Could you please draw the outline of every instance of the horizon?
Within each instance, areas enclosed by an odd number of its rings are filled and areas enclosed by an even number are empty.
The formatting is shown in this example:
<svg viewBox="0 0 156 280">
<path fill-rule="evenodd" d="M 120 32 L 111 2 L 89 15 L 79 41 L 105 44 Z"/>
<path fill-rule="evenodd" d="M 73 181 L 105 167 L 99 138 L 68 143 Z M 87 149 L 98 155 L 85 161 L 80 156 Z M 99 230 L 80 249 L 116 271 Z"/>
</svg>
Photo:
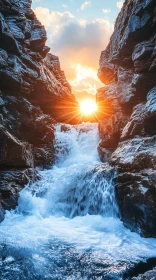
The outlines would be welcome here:
<svg viewBox="0 0 156 280">
<path fill-rule="evenodd" d="M 99 65 L 99 60 L 101 52 L 106 48 L 113 31 L 115 20 L 121 8 L 124 1 L 120 1 L 112 0 L 111 3 L 107 1 L 102 2 L 98 0 L 85 1 L 81 0 L 78 1 L 68 0 L 63 1 L 59 0 L 56 2 L 48 0 L 33 0 L 32 7 L 37 17 L 46 28 L 48 40 L 46 44 L 51 48 L 51 52 L 59 57 L 62 70 L 64 71 L 67 79 L 71 85 L 74 94 L 78 102 L 80 102 L 87 98 L 95 100 L 97 89 L 103 86 L 103 84 L 97 76 Z"/>
</svg>

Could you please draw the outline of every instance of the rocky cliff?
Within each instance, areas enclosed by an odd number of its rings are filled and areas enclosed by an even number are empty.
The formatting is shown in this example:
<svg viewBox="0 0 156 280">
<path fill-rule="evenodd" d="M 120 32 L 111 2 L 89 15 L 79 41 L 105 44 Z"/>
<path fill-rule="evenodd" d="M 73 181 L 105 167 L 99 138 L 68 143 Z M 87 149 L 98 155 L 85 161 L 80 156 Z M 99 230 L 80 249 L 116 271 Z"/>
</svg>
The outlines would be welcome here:
<svg viewBox="0 0 156 280">
<path fill-rule="evenodd" d="M 71 123 L 75 121 L 73 118 L 73 112 L 77 107 L 77 103 L 63 72 L 60 67 L 59 58 L 49 53 L 49 49 L 45 44 L 47 39 L 45 29 L 37 19 L 31 8 L 31 0 L 0 0 L 0 202 L 0 220 L 3 219 L 4 209 L 9 209 L 16 206 L 19 190 L 30 181 L 38 179 L 38 175 L 34 168 L 34 165 L 42 166 L 51 163 L 53 159 L 54 123 L 57 121 Z"/>
<path fill-rule="evenodd" d="M 132 230 L 139 232 L 142 235 L 148 237 L 156 237 L 156 37 L 156 0 L 126 0 L 115 24 L 115 28 L 108 47 L 101 53 L 100 62 L 100 68 L 98 74 L 99 78 L 106 85 L 97 91 L 97 99 L 100 110 L 100 116 L 99 129 L 102 141 L 99 146 L 99 150 L 102 160 L 108 158 L 112 164 L 118 167 L 119 175 L 116 185 L 116 195 L 120 210 L 121 218 L 126 226 Z"/>
</svg>

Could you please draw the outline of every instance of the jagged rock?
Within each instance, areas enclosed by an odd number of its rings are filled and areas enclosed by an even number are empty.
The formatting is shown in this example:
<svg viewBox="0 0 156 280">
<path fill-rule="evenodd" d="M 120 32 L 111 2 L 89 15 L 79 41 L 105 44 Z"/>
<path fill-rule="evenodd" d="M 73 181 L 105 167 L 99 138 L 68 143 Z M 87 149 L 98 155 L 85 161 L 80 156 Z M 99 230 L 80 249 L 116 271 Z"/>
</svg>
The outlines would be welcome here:
<svg viewBox="0 0 156 280">
<path fill-rule="evenodd" d="M 126 172 L 118 176 L 118 180 L 116 188 L 116 195 L 118 202 L 122 219 L 124 222 L 125 226 L 129 227 L 132 231 L 136 231 L 142 235 L 148 237 L 156 237 L 156 227 L 155 223 L 156 211 L 156 172 L 151 169 L 144 170 L 140 172 L 134 173 L 130 172 Z"/>
<path fill-rule="evenodd" d="M 137 232 L 144 236 L 149 237 L 156 237 L 156 228 L 155 224 L 156 216 L 156 153 L 156 136 L 151 137 L 141 138 L 135 138 L 119 143 L 117 150 L 113 154 L 110 160 L 111 164 L 118 166 L 119 174 L 117 181 L 116 188 L 116 195 L 120 210 L 121 218 L 126 226 L 132 230 Z"/>
<path fill-rule="evenodd" d="M 31 7 L 32 0 L 0 0 L 0 143 L 0 164 L 1 168 L 17 168 L 4 173 L 0 171 L 1 183 L 5 182 L 5 189 L 2 187 L 0 192 L 2 197 L 0 201 L 5 209 L 9 209 L 17 205 L 18 192 L 27 184 L 29 176 L 23 171 L 15 171 L 18 168 L 38 166 L 46 167 L 53 163 L 54 159 L 54 126 L 57 121 L 73 123 L 77 122 L 75 111 L 78 105 L 64 74 L 60 66 L 59 58 L 49 53 L 50 49 L 45 44 L 47 37 L 45 29 L 37 19 Z M 4 216 L 3 209 L 0 208 L 0 221 Z"/>
<path fill-rule="evenodd" d="M 133 113 L 131 116 L 129 121 L 125 127 L 122 132 L 121 139 L 123 140 L 129 138 L 131 138 L 137 135 L 141 136 L 145 136 L 147 135 L 152 136 L 156 134 L 156 87 L 155 87 L 148 93 L 147 98 L 147 102 L 138 104 L 134 109 Z"/>
<path fill-rule="evenodd" d="M 12 135 L 2 126 L 0 126 L 0 166 L 20 167 L 29 167 L 33 166 L 33 162 L 32 149 L 31 145 L 27 143 L 21 142 Z"/>
<path fill-rule="evenodd" d="M 0 35 L 2 39 L 0 45 L 1 50 L 0 51 L 0 89 L 2 89 L 5 94 L 22 96 L 27 98 L 31 103 L 39 105 L 45 113 L 47 113 L 57 120 L 61 121 L 74 122 L 76 117 L 73 118 L 73 112 L 78 105 L 74 96 L 71 91 L 71 88 L 66 80 L 64 73 L 61 69 L 58 57 L 51 54 L 46 55 L 50 49 L 44 45 L 47 39 L 45 28 L 40 24 L 31 8 L 31 1 L 25 1 L 27 0 L 20 1 L 18 0 L 9 2 L 6 0 L 1 0 L 0 11 Z"/>
<path fill-rule="evenodd" d="M 112 82 L 116 81 L 117 77 L 117 67 L 113 64 L 110 63 L 108 58 L 109 52 L 106 50 L 101 53 L 100 62 L 100 68 L 98 72 L 98 76 L 103 83 L 106 84 L 106 85 L 111 83 Z"/>
<path fill-rule="evenodd" d="M 146 177 L 153 176 L 156 168 L 156 140 L 155 136 L 156 130 L 156 46 L 156 36 L 155 32 L 156 28 L 156 9 L 155 0 L 144 1 L 138 0 L 126 0 L 116 21 L 114 31 L 107 48 L 102 53 L 100 59 L 100 67 L 98 75 L 101 80 L 106 86 L 98 91 L 97 96 L 97 100 L 100 111 L 98 115 L 99 119 L 99 129 L 101 138 L 101 142 L 98 149 L 101 156 L 103 148 L 109 151 L 114 151 L 109 160 L 111 164 L 118 166 L 119 176 L 119 181 L 116 186 L 117 200 L 119 204 L 119 209 L 121 214 L 121 218 L 126 226 L 133 230 L 140 231 L 143 236 L 156 236 L 155 226 L 153 221 L 156 220 L 155 203 L 155 177 L 151 180 L 150 190 L 141 193 L 140 185 L 143 179 L 135 179 L 139 176 Z M 141 175 L 146 169 L 146 175 Z M 150 225 L 150 214 L 152 220 Z"/>
<path fill-rule="evenodd" d="M 98 151 L 100 158 L 101 161 L 104 162 L 108 162 L 109 158 L 110 160 L 112 150 L 111 149 L 107 149 L 102 146 L 103 145 L 103 141 L 102 143 L 100 143 L 98 147 Z"/>
<path fill-rule="evenodd" d="M 140 170 L 146 168 L 150 168 L 155 169 L 156 167 L 156 136 L 152 136 L 154 137 L 138 138 L 133 138 L 133 139 L 122 142 L 119 143 L 118 147 L 112 155 L 111 159 L 111 163 L 119 166 L 120 167 L 124 170 Z"/>
<path fill-rule="evenodd" d="M 61 125 L 61 132 L 67 132 L 71 130 L 71 126 L 67 125 L 68 124 L 65 124 Z"/>
<path fill-rule="evenodd" d="M 49 115 L 43 114 L 42 110 L 37 106 L 32 105 L 27 99 L 21 97 L 20 100 L 18 97 L 10 96 L 4 96 L 0 94 L 1 99 L 4 102 L 0 106 L 0 112 L 2 112 L 6 128 L 16 137 L 22 141 L 25 141 L 36 146 L 42 144 L 53 143 L 54 135 L 54 127 L 55 121 Z M 7 115 L 9 111 L 9 116 Z"/>
<path fill-rule="evenodd" d="M 2 208 L 0 208 L 0 212 L 4 213 L 4 209 L 7 210 L 15 209 L 17 205 L 18 201 L 19 193 L 23 188 L 25 186 L 40 179 L 40 176 L 38 172 L 34 169 L 28 168 L 30 169 L 8 169 L 0 170 L 0 197 Z M 3 219 L 3 214 L 2 217 Z"/>
<path fill-rule="evenodd" d="M 132 280 L 155 280 L 156 278 L 156 267 L 152 269 L 151 270 L 144 273 L 145 274 L 140 275 L 137 277 L 133 277 Z"/>
<path fill-rule="evenodd" d="M 0 43 L 0 47 L 7 51 L 11 53 L 14 53 L 18 55 L 21 53 L 20 50 L 18 43 L 14 37 L 14 35 L 13 35 L 5 21 L 5 20 L 2 14 L 0 12 L 0 36 L 1 38 Z"/>
<path fill-rule="evenodd" d="M 33 148 L 33 152 L 34 160 L 35 165 L 38 166 L 46 168 L 50 167 L 54 162 L 55 159 L 54 154 L 55 151 L 54 150 L 53 144 L 52 142 L 48 144 L 37 145 L 39 146 Z"/>
</svg>

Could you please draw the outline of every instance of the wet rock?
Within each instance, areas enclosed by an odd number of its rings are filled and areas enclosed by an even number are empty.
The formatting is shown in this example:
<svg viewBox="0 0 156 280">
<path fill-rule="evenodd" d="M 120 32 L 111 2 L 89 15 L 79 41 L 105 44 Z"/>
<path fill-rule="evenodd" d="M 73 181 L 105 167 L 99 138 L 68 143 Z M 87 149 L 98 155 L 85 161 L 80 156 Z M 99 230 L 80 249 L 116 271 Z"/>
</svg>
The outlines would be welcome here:
<svg viewBox="0 0 156 280">
<path fill-rule="evenodd" d="M 110 63 L 108 58 L 109 54 L 109 52 L 105 51 L 104 50 L 101 54 L 100 61 L 100 68 L 98 72 L 98 76 L 101 81 L 105 84 L 110 84 L 110 83 L 115 81 L 117 77 L 116 74 L 117 76 L 117 67 L 113 64 Z"/>
<path fill-rule="evenodd" d="M 117 165 L 123 169 L 130 170 L 140 170 L 146 168 L 150 168 L 155 169 L 156 167 L 156 136 L 152 136 L 154 137 L 140 138 L 136 138 L 122 142 L 121 141 L 118 147 L 112 155 L 111 159 L 111 163 Z"/>
<path fill-rule="evenodd" d="M 5 216 L 5 212 L 4 207 L 3 209 L 1 202 L 0 205 L 0 222 L 2 222 L 3 221 Z"/>
<path fill-rule="evenodd" d="M 39 166 L 44 168 L 48 168 L 51 167 L 54 162 L 55 158 L 54 155 L 55 151 L 54 150 L 53 143 L 48 143 L 50 144 L 43 144 L 33 148 L 33 153 L 35 166 Z"/>
<path fill-rule="evenodd" d="M 60 66 L 59 58 L 53 55 L 48 53 L 50 49 L 45 44 L 47 37 L 45 29 L 40 23 L 31 9 L 31 1 L 25 1 L 27 0 L 19 1 L 20 0 L 8 2 L 5 0 L 1 0 L 0 11 L 0 35 L 2 39 L 0 45 L 0 76 L 1 88 L 5 94 L 22 96 L 27 98 L 31 103 L 39 105 L 45 113 L 47 113 L 57 120 L 72 122 L 74 123 L 73 112 L 78 105 L 64 74 Z"/>
<path fill-rule="evenodd" d="M 61 132 L 67 132 L 71 130 L 71 126 L 67 125 L 68 124 L 65 124 L 61 125 Z"/>
<path fill-rule="evenodd" d="M 37 19 L 31 7 L 32 0 L 0 0 L 0 168 L 16 168 L 1 174 L 1 182 L 5 182 L 5 189 L 1 188 L 1 196 L 0 201 L 5 209 L 10 209 L 17 204 L 18 193 L 28 181 L 27 171 L 17 171 L 21 168 L 27 168 L 36 166 L 47 167 L 53 163 L 54 157 L 54 126 L 57 121 L 73 123 L 76 121 L 75 111 L 78 105 L 60 65 L 59 58 L 49 53 L 50 49 L 45 45 L 47 38 L 45 29 Z M 3 211 L 0 210 L 0 220 L 3 220 Z"/>
<path fill-rule="evenodd" d="M 116 188 L 116 195 L 118 202 L 121 216 L 125 226 L 129 227 L 132 231 L 136 231 L 143 236 L 150 237 L 156 237 L 156 224 L 155 226 L 156 214 L 156 172 L 151 169 L 145 169 L 144 171 L 136 172 L 132 173 L 131 171 L 123 173 L 118 176 L 118 182 Z"/>
<path fill-rule="evenodd" d="M 7 24 L 6 23 L 4 18 L 2 14 L 0 12 L 0 37 L 1 35 L 0 47 L 7 51 L 11 53 L 14 53 L 18 55 L 20 54 L 20 49 L 18 44 L 14 36 L 10 30 Z"/>
<path fill-rule="evenodd" d="M 36 170 L 32 168 L 26 169 L 19 169 L 15 168 L 17 169 L 6 169 L 0 170 L 0 195 L 2 208 L 1 209 L 2 213 L 5 211 L 2 209 L 9 210 L 14 209 L 17 205 L 18 201 L 19 193 L 23 188 L 25 186 L 40 179 L 40 176 Z"/>
<path fill-rule="evenodd" d="M 33 162 L 32 149 L 31 145 L 27 143 L 21 142 L 12 135 L 2 126 L 0 126 L 0 166 L 24 167 L 29 167 L 33 166 Z"/>
<path fill-rule="evenodd" d="M 105 148 L 101 145 L 103 145 L 103 141 L 102 143 L 100 143 L 98 147 L 98 151 L 100 158 L 101 161 L 104 162 L 108 162 L 108 160 L 109 160 L 111 156 L 112 150 L 109 149 L 109 150 Z"/>
<path fill-rule="evenodd" d="M 125 127 L 122 132 L 121 138 L 122 140 L 124 139 L 133 137 L 137 135 L 142 136 L 148 135 L 151 136 L 156 134 L 156 87 L 155 87 L 148 93 L 147 98 L 147 102 L 138 104 L 134 109 L 133 113 L 131 116 L 129 121 Z"/>
<path fill-rule="evenodd" d="M 137 277 L 134 277 L 133 280 L 155 280 L 156 278 L 156 268 L 153 269 Z"/>
<path fill-rule="evenodd" d="M 138 1 L 126 0 L 116 20 L 114 31 L 107 48 L 102 53 L 100 59 L 100 68 L 98 74 L 101 81 L 105 84 L 104 88 L 98 90 L 97 95 L 97 100 L 99 108 L 99 129 L 101 141 L 98 149 L 102 159 L 102 149 L 105 156 L 105 149 L 114 153 L 109 156 L 109 162 L 118 167 L 119 175 L 119 181 L 116 186 L 117 199 L 122 220 L 127 227 L 134 231 L 140 232 L 143 236 L 156 236 L 154 220 L 156 220 L 156 215 L 154 208 L 156 204 L 155 199 L 155 177 L 152 177 L 156 168 L 156 140 L 155 136 L 156 132 L 156 81 L 155 77 L 156 73 L 156 47 L 155 49 L 156 37 L 155 31 L 156 25 L 156 6 L 154 0 L 146 1 Z M 150 180 L 150 186 L 143 182 L 148 180 L 148 176 L 154 178 Z M 146 175 L 143 175 L 145 171 Z"/>
</svg>

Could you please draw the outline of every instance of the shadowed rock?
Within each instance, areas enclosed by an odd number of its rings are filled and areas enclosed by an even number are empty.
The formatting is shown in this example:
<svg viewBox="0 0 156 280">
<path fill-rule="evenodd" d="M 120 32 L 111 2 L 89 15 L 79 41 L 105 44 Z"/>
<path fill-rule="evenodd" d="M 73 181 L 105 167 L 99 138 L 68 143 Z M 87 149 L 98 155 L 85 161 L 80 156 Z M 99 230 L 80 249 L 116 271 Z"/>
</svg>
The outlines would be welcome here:
<svg viewBox="0 0 156 280">
<path fill-rule="evenodd" d="M 1 222 L 4 218 L 4 210 L 9 210 L 14 209 L 16 208 L 19 195 L 19 192 L 23 189 L 23 185 L 24 186 L 40 179 L 40 176 L 37 171 L 31 168 L 25 169 L 20 168 L 22 169 L 15 168 L 17 169 L 4 169 L 0 170 L 0 198 L 1 202 L 0 207 L 0 220 Z"/>
</svg>

